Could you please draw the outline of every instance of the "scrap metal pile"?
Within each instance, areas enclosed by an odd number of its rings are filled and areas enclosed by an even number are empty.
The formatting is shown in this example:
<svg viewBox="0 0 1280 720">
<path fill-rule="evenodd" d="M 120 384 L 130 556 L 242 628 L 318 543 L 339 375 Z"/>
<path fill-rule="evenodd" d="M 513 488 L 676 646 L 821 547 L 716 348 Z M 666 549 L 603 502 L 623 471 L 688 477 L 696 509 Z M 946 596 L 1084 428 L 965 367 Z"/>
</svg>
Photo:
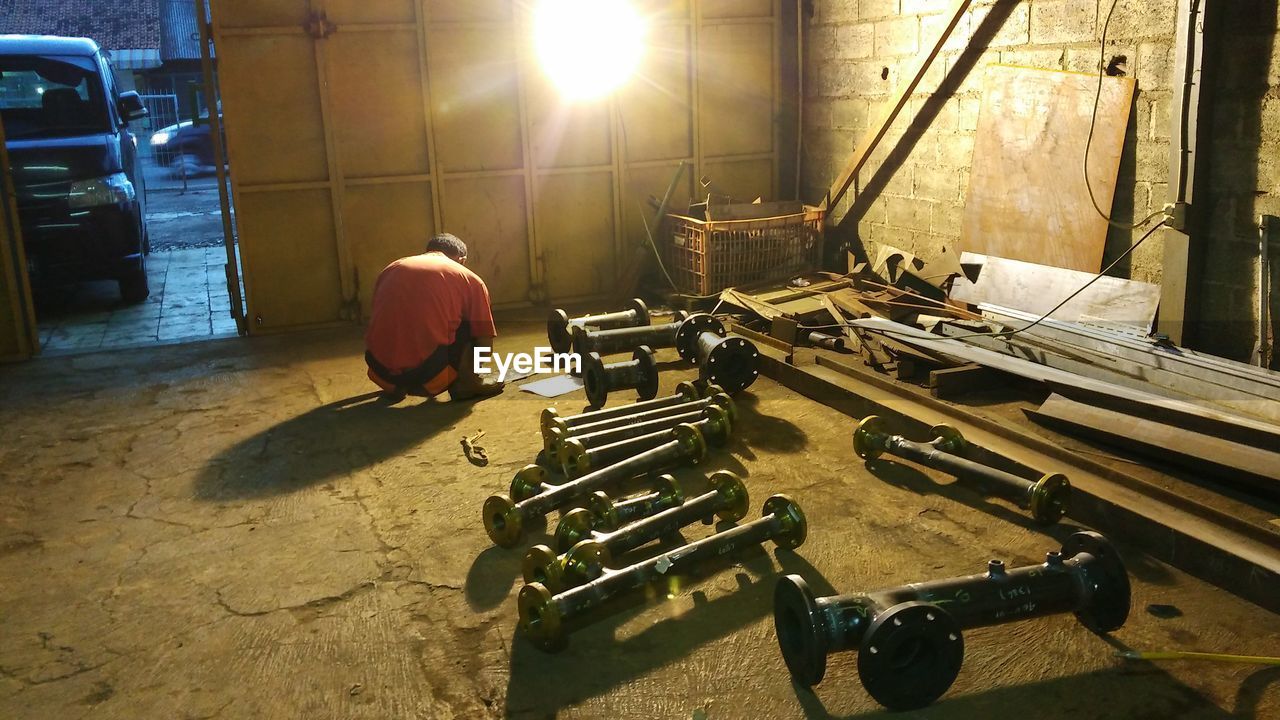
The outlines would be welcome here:
<svg viewBox="0 0 1280 720">
<path fill-rule="evenodd" d="M 587 392 L 597 409 L 616 388 L 637 388 L 641 400 L 564 417 L 551 407 L 540 416 L 543 446 L 536 460 L 516 473 L 507 493 L 491 495 L 483 505 L 483 524 L 492 542 L 507 549 L 521 545 L 534 529 L 548 528 L 549 542 L 528 548 L 522 562 L 524 585 L 517 595 L 521 635 L 546 652 L 564 648 L 569 633 L 586 621 L 585 615 L 621 596 L 693 571 L 705 571 L 724 555 L 770 541 L 790 551 L 803 545 L 810 529 L 799 503 L 783 494 L 766 499 L 760 517 L 749 520 L 751 498 L 741 477 L 724 469 L 694 480 L 699 493 L 664 471 L 703 463 L 710 445 L 724 446 L 739 419 L 731 395 L 749 386 L 757 375 L 758 349 L 746 338 L 728 335 L 721 321 L 709 314 L 693 314 L 662 325 L 651 325 L 645 306 L 637 300 L 625 311 L 574 319 L 556 310 L 547 326 L 553 344 L 566 342 L 590 358 Z M 983 575 L 913 584 L 870 593 L 817 599 L 799 575 L 781 577 L 775 593 L 774 612 L 778 646 L 796 682 L 809 687 L 822 679 L 828 653 L 857 648 L 859 676 L 870 695 L 890 709 L 909 709 L 931 704 L 953 684 L 963 658 L 963 629 L 1071 611 L 1091 629 L 1106 633 L 1123 625 L 1130 608 L 1128 576 L 1118 554 L 1101 535 L 1080 531 L 1039 565 L 1008 570 L 996 559 Z M 850 460 L 892 454 L 969 479 L 1028 509 L 1037 522 L 1054 523 L 1066 512 L 1070 486 L 1062 474 L 1048 473 L 1033 481 L 974 460 L 967 440 L 952 427 L 937 425 L 932 442 L 918 443 L 888 432 L 882 419 L 871 415 L 853 427 Z M 681 382 L 672 395 L 655 399 L 657 365 L 652 358 L 654 348 L 672 348 L 699 367 L 699 382 Z M 845 335 L 805 332 L 796 336 L 826 349 L 843 350 Z M 718 530 L 688 542 L 681 536 L 690 526 L 721 520 Z M 604 364 L 601 354 L 633 352 L 633 361 Z M 554 529 L 544 524 L 553 512 L 559 513 Z"/>
</svg>

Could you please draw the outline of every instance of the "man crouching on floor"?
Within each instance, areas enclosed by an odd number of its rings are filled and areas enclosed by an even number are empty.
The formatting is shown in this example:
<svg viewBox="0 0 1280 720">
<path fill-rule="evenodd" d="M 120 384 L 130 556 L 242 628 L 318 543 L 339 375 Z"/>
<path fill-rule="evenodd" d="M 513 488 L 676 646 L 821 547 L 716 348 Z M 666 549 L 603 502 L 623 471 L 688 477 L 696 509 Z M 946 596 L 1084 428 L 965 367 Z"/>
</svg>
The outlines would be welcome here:
<svg viewBox="0 0 1280 720">
<path fill-rule="evenodd" d="M 485 380 L 474 372 L 474 347 L 490 347 L 496 333 L 487 287 L 481 278 L 465 267 L 468 247 L 453 234 L 443 233 L 431 238 L 423 254 L 400 259 L 387 266 L 378 276 L 373 293 L 371 316 L 365 337 L 368 377 L 383 390 L 387 398 L 398 401 L 406 395 L 433 397 L 448 390 L 452 401 L 502 393 L 504 384 Z"/>
</svg>

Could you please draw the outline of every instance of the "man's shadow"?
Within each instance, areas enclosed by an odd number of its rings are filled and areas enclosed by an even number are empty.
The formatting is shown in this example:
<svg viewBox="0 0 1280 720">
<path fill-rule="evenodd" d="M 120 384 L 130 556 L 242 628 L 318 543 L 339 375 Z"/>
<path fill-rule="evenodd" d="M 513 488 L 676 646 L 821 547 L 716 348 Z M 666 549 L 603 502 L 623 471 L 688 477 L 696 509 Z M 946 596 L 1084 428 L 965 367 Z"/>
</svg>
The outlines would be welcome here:
<svg viewBox="0 0 1280 720">
<path fill-rule="evenodd" d="M 414 398 L 392 405 L 373 392 L 329 403 L 287 420 L 237 443 L 210 460 L 195 480 L 195 496 L 200 500 L 213 501 L 242 498 L 259 498 L 294 492 L 356 471 L 415 446 L 432 436 L 455 425 L 471 412 L 472 403 L 423 401 Z"/>
</svg>

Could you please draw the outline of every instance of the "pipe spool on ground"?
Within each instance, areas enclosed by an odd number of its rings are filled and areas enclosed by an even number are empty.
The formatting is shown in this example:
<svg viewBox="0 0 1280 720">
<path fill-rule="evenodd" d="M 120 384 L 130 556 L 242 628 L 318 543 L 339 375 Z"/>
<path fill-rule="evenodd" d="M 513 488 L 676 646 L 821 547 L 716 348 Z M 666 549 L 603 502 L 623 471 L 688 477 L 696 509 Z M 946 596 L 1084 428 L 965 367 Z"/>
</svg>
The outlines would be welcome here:
<svg viewBox="0 0 1280 720">
<path fill-rule="evenodd" d="M 571 510 L 562 517 L 553 536 L 556 548 L 562 554 L 567 553 L 584 541 L 609 539 L 611 546 L 614 556 L 638 547 L 652 540 L 676 534 L 683 528 L 696 522 L 711 524 L 715 517 L 731 522 L 737 522 L 745 516 L 749 508 L 749 494 L 743 480 L 733 472 L 721 470 L 712 474 L 709 479 L 710 490 L 704 493 L 625 525 L 619 524 L 611 529 L 604 526 L 607 520 L 603 519 L 590 502 L 587 507 Z"/>
<path fill-rule="evenodd" d="M 572 328 L 581 326 L 600 330 L 624 327 L 634 327 L 650 325 L 650 315 L 646 304 L 640 298 L 633 298 L 619 311 L 570 319 L 567 313 L 561 309 L 555 309 L 550 312 L 547 322 L 547 330 L 549 345 L 555 353 L 569 353 L 572 349 Z"/>
<path fill-rule="evenodd" d="M 593 351 L 602 356 L 630 352 L 643 345 L 656 349 L 672 347 L 674 343 L 675 333 L 688 314 L 680 310 L 672 322 L 655 325 L 617 328 L 604 330 L 590 330 L 581 326 L 574 327 L 571 332 L 573 336 L 572 350 L 583 358 Z"/>
<path fill-rule="evenodd" d="M 513 547 L 525 536 L 527 522 L 545 517 L 549 512 L 562 509 L 608 484 L 685 463 L 696 464 L 706 457 L 706 444 L 700 431 L 691 424 L 677 426 L 672 440 L 618 463 L 610 465 L 559 485 L 546 484 L 546 469 L 536 465 L 527 466 L 521 473 L 528 471 L 533 475 L 542 477 L 537 494 L 518 499 L 516 483 L 521 474 L 513 481 L 511 494 L 494 494 L 486 500 L 482 509 L 482 519 L 487 533 L 496 546 Z"/>
<path fill-rule="evenodd" d="M 858 672 L 865 689 L 879 703 L 892 710 L 911 710 L 929 705 L 951 687 L 962 665 L 964 645 L 962 630 L 1073 611 L 1080 622 L 1094 632 L 1107 633 L 1122 627 L 1130 610 L 1130 584 L 1124 564 L 1112 545 L 1101 534 L 1079 531 L 1068 538 L 1060 551 L 1047 553 L 1045 563 L 1007 570 L 1001 561 L 990 561 L 987 573 L 907 585 L 861 594 L 817 598 L 799 575 L 785 575 L 775 589 L 774 616 L 779 647 L 795 682 L 808 688 L 823 680 L 829 653 L 858 650 Z"/>
<path fill-rule="evenodd" d="M 696 413 L 683 414 L 669 419 L 671 423 L 668 427 L 605 444 L 598 444 L 588 447 L 577 438 L 571 438 L 560 444 L 559 456 L 564 474 L 572 478 L 621 461 L 638 453 L 669 440 L 675 427 L 686 423 L 696 427 L 711 445 L 724 446 L 732 430 L 731 415 L 719 406 L 712 403 Z M 641 426 L 637 425 L 629 428 L 618 428 L 615 432 L 628 431 Z M 667 423 L 665 419 L 654 423 L 661 425 Z"/>
<path fill-rule="evenodd" d="M 781 548 L 793 549 L 803 544 L 807 534 L 807 525 L 801 507 L 785 495 L 774 495 L 765 502 L 763 517 L 695 541 L 630 566 L 609 572 L 589 582 L 554 595 L 545 585 L 535 582 L 526 584 L 518 594 L 519 626 L 527 638 L 543 651 L 557 651 L 565 645 L 570 625 L 585 613 L 626 592 L 640 588 L 655 580 L 685 573 L 714 558 L 771 540 Z M 597 555 L 592 562 L 605 567 L 612 561 L 605 546 L 595 543 L 591 549 Z"/>
<path fill-rule="evenodd" d="M 582 359 L 584 384 L 589 406 L 593 409 L 602 408 L 606 403 L 611 391 L 635 388 L 639 401 L 654 399 L 659 386 L 659 373 L 652 349 L 643 345 L 634 350 L 631 360 L 605 364 L 598 353 L 592 352 Z"/>
<path fill-rule="evenodd" d="M 853 450 L 862 459 L 871 461 L 885 453 L 948 473 L 962 480 L 979 482 L 994 495 L 1008 499 L 1029 511 L 1035 521 L 1046 525 L 1056 523 L 1068 510 L 1071 486 L 1066 476 L 1059 473 L 1047 473 L 1034 482 L 960 456 L 967 443 L 958 430 L 948 425 L 937 425 L 932 428 L 934 438 L 929 444 L 911 441 L 902 436 L 889 434 L 882 418 L 872 414 L 861 421 L 853 433 Z"/>
<path fill-rule="evenodd" d="M 566 429 L 555 423 L 543 432 L 544 446 L 557 454 L 562 443 L 572 437 L 581 437 L 632 426 L 634 424 L 645 423 L 682 414 L 698 411 L 710 405 L 724 405 L 724 398 L 729 397 L 716 386 L 707 386 L 707 392 L 715 391 L 714 393 L 694 400 L 659 408 L 583 424 Z"/>
<path fill-rule="evenodd" d="M 721 386 L 726 392 L 733 394 L 750 386 L 758 377 L 759 351 L 748 339 L 736 336 L 727 336 L 723 325 L 716 317 L 703 313 L 691 316 L 682 323 L 675 336 L 675 347 L 682 358 L 697 365 L 702 380 Z"/>
<path fill-rule="evenodd" d="M 602 491 L 598 491 L 589 496 L 583 508 L 592 514 L 592 530 L 611 531 L 684 503 L 685 497 L 682 486 L 672 475 L 664 474 L 656 478 L 655 489 L 646 494 L 615 500 Z"/>
<path fill-rule="evenodd" d="M 580 425 L 637 414 L 697 400 L 709 393 L 702 393 L 694 383 L 685 381 L 678 384 L 674 395 L 635 403 L 629 405 L 584 412 L 576 415 L 560 417 L 557 410 L 552 407 L 545 408 L 540 415 L 540 428 L 544 435 L 552 428 L 568 429 Z"/>
</svg>

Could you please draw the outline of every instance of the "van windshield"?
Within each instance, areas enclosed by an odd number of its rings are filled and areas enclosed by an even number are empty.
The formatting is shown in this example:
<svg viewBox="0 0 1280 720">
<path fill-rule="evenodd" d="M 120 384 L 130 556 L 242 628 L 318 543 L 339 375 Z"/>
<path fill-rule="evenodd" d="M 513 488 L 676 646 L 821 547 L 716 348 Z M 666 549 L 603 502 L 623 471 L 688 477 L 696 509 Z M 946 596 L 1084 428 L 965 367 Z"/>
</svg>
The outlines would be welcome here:
<svg viewBox="0 0 1280 720">
<path fill-rule="evenodd" d="M 0 55 L 0 115 L 9 140 L 48 137 L 62 137 L 110 132 L 110 117 L 96 62 L 92 57 Z"/>
</svg>

